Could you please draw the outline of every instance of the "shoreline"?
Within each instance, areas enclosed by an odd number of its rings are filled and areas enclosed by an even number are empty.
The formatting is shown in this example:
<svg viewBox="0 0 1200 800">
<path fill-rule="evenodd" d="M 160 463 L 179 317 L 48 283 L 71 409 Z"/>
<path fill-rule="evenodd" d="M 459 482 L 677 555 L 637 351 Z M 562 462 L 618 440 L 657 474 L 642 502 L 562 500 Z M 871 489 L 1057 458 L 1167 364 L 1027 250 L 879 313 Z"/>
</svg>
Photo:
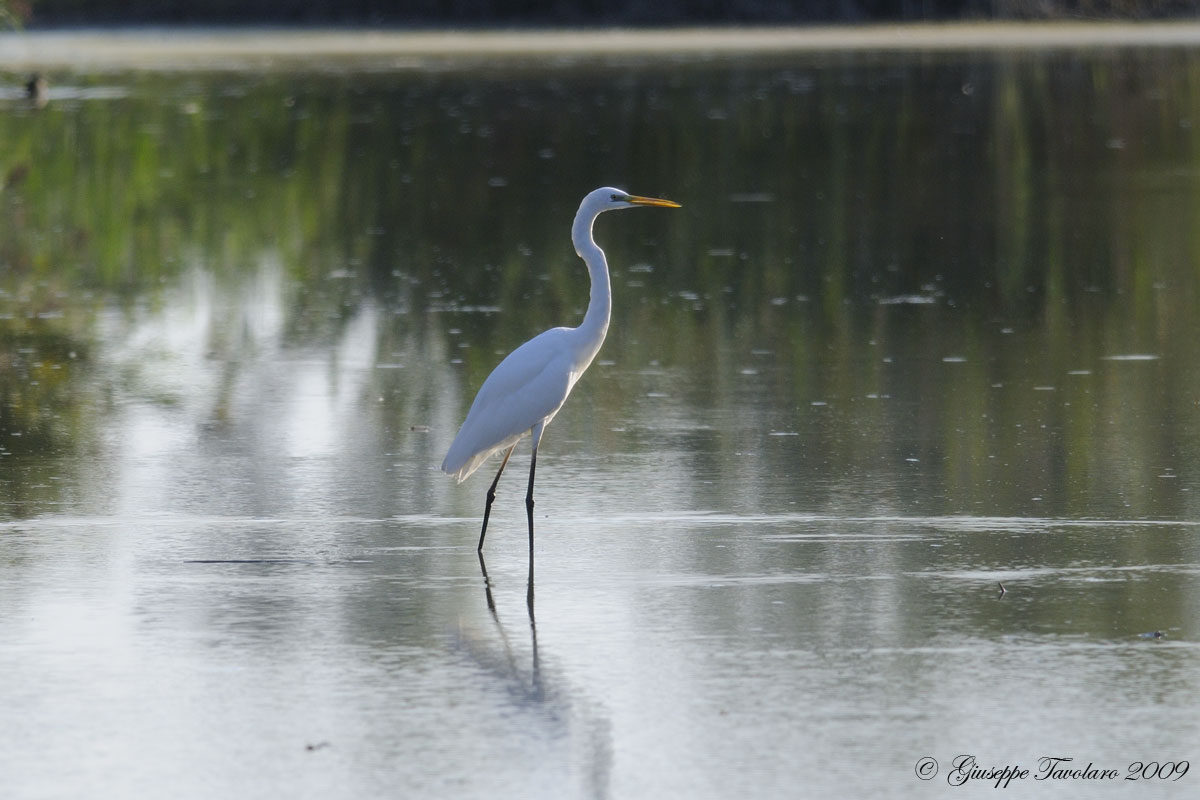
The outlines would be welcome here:
<svg viewBox="0 0 1200 800">
<path fill-rule="evenodd" d="M 316 60 L 379 68 L 417 66 L 426 60 L 475 61 L 483 58 L 634 57 L 650 60 L 675 56 L 762 55 L 833 52 L 926 52 L 1073 49 L 1128 47 L 1200 47 L 1200 22 L 1136 22 L 943 23 L 845 26 L 566 30 L 487 30 L 483 31 L 271 28 L 90 28 L 20 31 L 0 34 L 0 69 L 197 69 L 296 68 Z"/>
</svg>

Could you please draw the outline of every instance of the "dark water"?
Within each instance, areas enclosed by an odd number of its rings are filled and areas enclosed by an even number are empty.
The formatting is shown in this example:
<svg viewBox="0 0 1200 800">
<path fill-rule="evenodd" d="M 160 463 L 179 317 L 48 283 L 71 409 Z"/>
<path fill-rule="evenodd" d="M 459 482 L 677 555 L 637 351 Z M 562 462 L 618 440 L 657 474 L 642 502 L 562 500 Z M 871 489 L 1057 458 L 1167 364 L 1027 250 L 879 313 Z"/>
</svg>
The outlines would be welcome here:
<svg viewBox="0 0 1200 800">
<path fill-rule="evenodd" d="M 0 785 L 6 797 L 395 797 L 944 796 L 993 792 L 990 780 L 947 786 L 955 756 L 1035 770 L 1044 755 L 1129 773 L 1131 763 L 1200 761 L 1200 471 L 1200 53 L 1169 49 L 1031 53 L 564 60 L 426 64 L 390 71 L 55 74 L 43 109 L 10 92 L 0 104 L 0 600 Z M 588 284 L 567 233 L 581 195 L 605 183 L 682 202 L 683 210 L 607 214 L 596 227 L 613 269 L 614 321 L 601 355 L 549 429 L 539 454 L 536 624 L 527 611 L 522 447 L 500 492 L 489 535 L 486 585 L 474 549 L 487 476 L 456 487 L 436 469 L 477 387 L 503 354 L 542 329 L 580 320 Z M 1200 772 L 1175 779 L 1046 781 L 1055 796 L 1191 796 Z M 931 783 L 914 774 L 925 755 L 941 764 Z"/>
</svg>

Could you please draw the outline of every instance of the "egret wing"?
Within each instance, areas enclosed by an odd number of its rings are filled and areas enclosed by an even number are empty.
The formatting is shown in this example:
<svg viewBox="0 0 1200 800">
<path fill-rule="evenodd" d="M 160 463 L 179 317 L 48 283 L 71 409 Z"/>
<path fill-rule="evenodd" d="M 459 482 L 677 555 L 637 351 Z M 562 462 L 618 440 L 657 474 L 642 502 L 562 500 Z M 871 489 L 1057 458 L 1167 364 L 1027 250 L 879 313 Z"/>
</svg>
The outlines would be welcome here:
<svg viewBox="0 0 1200 800">
<path fill-rule="evenodd" d="M 478 393 L 459 432 L 452 444 L 442 465 L 442 470 L 462 481 L 495 452 L 512 446 L 536 424 L 553 417 L 565 401 L 577 377 L 565 336 L 568 329 L 552 329 L 536 337 L 510 353 L 487 378 Z"/>
</svg>

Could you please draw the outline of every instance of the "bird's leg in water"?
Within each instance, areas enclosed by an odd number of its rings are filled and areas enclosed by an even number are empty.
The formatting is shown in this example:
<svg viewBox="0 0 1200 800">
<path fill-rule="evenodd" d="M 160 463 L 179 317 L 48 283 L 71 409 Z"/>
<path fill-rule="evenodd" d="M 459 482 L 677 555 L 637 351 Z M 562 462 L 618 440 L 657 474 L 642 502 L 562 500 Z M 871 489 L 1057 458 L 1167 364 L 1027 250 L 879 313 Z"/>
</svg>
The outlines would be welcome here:
<svg viewBox="0 0 1200 800">
<path fill-rule="evenodd" d="M 499 479 L 505 468 L 512 453 L 515 448 L 515 443 L 506 453 L 498 471 L 487 493 L 486 498 L 485 512 L 483 518 L 481 534 L 476 552 L 481 552 L 483 547 L 485 537 L 491 508 L 495 498 L 495 492 Z"/>
<path fill-rule="evenodd" d="M 534 537 L 534 532 L 533 511 L 535 503 L 533 496 L 534 477 L 536 466 L 536 450 L 532 454 L 528 488 L 526 498 L 529 532 L 529 544 L 530 558 L 531 564 L 533 559 Z"/>
<path fill-rule="evenodd" d="M 526 502 L 529 532 L 529 552 L 530 574 L 532 579 L 534 555 L 534 530 L 533 511 L 535 503 L 533 497 L 533 491 L 536 467 L 536 458 L 541 436 L 544 430 L 545 423 L 541 422 L 532 429 L 532 453 Z"/>
<path fill-rule="evenodd" d="M 529 483 L 526 500 L 529 528 L 529 565 L 527 591 L 527 605 L 532 619 L 534 603 L 534 541 L 533 510 L 534 506 L 533 493 L 534 475 L 536 464 L 536 448 L 532 454 Z"/>
<path fill-rule="evenodd" d="M 491 589 L 490 579 L 487 572 L 483 555 L 481 549 L 477 553 L 485 588 L 485 596 L 488 608 L 495 615 L 496 609 Z"/>
<path fill-rule="evenodd" d="M 532 558 L 529 563 L 529 567 L 527 583 L 527 606 L 530 617 L 531 625 L 533 625 L 534 605 L 534 567 Z"/>
</svg>

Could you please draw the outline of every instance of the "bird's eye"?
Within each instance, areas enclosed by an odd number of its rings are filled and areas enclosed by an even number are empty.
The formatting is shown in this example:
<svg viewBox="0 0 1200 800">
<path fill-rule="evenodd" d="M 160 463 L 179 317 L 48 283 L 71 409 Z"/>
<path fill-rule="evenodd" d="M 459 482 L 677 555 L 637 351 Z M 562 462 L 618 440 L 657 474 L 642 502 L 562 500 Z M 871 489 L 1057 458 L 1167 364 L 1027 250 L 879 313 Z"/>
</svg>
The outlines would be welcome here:
<svg viewBox="0 0 1200 800">
<path fill-rule="evenodd" d="M 614 202 L 618 202 L 622 200 L 623 199 L 620 195 L 616 194 L 612 194 L 610 199 Z"/>
</svg>

